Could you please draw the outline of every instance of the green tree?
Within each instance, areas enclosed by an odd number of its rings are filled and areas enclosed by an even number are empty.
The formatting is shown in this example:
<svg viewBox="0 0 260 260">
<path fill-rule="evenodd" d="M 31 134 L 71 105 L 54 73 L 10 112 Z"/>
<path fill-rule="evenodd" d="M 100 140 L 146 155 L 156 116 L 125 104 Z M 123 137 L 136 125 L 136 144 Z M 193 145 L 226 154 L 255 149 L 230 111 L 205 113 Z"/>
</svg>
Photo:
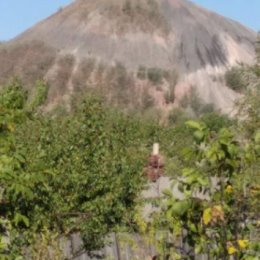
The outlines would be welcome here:
<svg viewBox="0 0 260 260">
<path fill-rule="evenodd" d="M 162 256 L 169 257 L 161 259 L 195 259 L 195 255 L 202 254 L 206 254 L 209 259 L 229 259 L 233 256 L 237 259 L 257 259 L 259 251 L 259 241 L 250 238 L 250 230 L 257 227 L 256 221 L 258 217 L 255 201 L 259 198 L 260 192 L 259 185 L 252 189 L 252 180 L 259 176 L 259 158 L 260 154 L 259 145 L 259 133 L 245 146 L 236 136 L 231 130 L 223 128 L 215 136 L 205 125 L 192 121 L 186 123 L 195 130 L 194 135 L 194 145 L 192 149 L 189 148 L 186 153 L 186 159 L 190 161 L 190 155 L 195 156 L 197 162 L 193 166 L 183 169 L 182 177 L 175 181 L 174 183 L 183 195 L 182 199 L 175 197 L 170 190 L 165 192 L 165 196 L 160 205 L 161 209 L 160 213 L 155 213 L 155 228 L 166 230 L 168 239 L 163 238 Z M 256 171 L 252 176 L 252 170 Z"/>
<path fill-rule="evenodd" d="M 80 232 L 85 243 L 85 248 L 90 251 L 99 248 L 103 245 L 106 234 L 130 223 L 133 216 L 137 198 L 143 184 L 142 171 L 146 155 L 156 134 L 155 125 L 143 122 L 139 119 L 134 119 L 110 109 L 103 105 L 100 99 L 93 97 L 86 98 L 82 104 L 75 107 L 71 113 L 65 113 L 61 116 L 57 114 L 43 114 L 35 113 L 37 106 L 42 103 L 42 97 L 35 102 L 32 109 L 28 109 L 31 103 L 22 87 L 15 82 L 3 89 L 0 101 L 0 136 L 1 140 L 0 157 L 1 216 L 4 222 L 1 221 L 1 239 L 5 237 L 5 232 L 9 232 L 10 244 L 1 248 L 2 252 L 10 256 L 17 256 L 23 254 L 23 249 L 37 244 L 37 237 L 45 234 L 47 230 L 54 234 L 67 235 L 76 232 Z M 45 88 L 40 83 L 40 92 L 46 94 Z"/>
</svg>

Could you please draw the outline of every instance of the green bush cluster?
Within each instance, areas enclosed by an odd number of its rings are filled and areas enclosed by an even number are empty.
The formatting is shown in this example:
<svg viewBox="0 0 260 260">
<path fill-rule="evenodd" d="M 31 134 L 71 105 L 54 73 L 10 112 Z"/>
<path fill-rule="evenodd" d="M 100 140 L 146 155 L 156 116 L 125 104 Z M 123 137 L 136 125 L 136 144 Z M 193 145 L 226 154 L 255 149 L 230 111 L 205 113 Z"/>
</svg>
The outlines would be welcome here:
<svg viewBox="0 0 260 260">
<path fill-rule="evenodd" d="M 225 79 L 227 86 L 234 90 L 234 91 L 241 92 L 245 91 L 248 85 L 248 81 L 247 81 L 243 67 L 234 67 L 232 68 L 226 72 L 225 77 Z"/>
<path fill-rule="evenodd" d="M 23 88 L 16 81 L 2 89 L 0 103 L 0 181 L 1 195 L 0 199 L 1 217 L 10 227 L 9 235 L 10 243 L 7 247 L 0 249 L 0 254 L 13 255 L 19 254 L 24 247 L 31 245 L 33 237 L 46 229 L 63 235 L 80 232 L 85 243 L 85 249 L 90 250 L 96 249 L 102 246 L 107 233 L 120 226 L 127 225 L 131 220 L 138 195 L 142 188 L 143 180 L 142 173 L 146 157 L 156 136 L 156 124 L 143 122 L 107 108 L 98 97 L 88 97 L 69 114 L 48 114 L 42 115 L 27 107 L 31 105 Z M 46 96 L 45 85 L 38 84 L 39 94 L 33 104 L 41 104 Z M 1 240 L 7 228 L 2 227 Z"/>
</svg>

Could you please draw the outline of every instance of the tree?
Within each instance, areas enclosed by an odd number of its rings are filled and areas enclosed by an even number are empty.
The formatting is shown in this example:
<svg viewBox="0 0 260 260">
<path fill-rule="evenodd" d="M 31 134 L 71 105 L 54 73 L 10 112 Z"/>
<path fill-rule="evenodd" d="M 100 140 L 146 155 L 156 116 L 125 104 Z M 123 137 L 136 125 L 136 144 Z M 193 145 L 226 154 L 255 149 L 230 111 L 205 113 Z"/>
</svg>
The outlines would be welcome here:
<svg viewBox="0 0 260 260">
<path fill-rule="evenodd" d="M 217 134 L 213 134 L 204 124 L 200 124 L 194 121 L 188 121 L 187 124 L 194 129 L 194 147 L 186 151 L 186 159 L 189 160 L 191 155 L 196 157 L 197 161 L 192 167 L 182 169 L 182 177 L 174 182 L 183 195 L 182 199 L 175 197 L 171 190 L 165 191 L 165 196 L 160 205 L 161 211 L 155 214 L 153 228 L 168 231 L 161 242 L 164 246 L 160 249 L 164 250 L 161 255 L 167 257 L 162 259 L 195 259 L 195 255 L 206 254 L 208 259 L 229 259 L 233 256 L 237 259 L 257 259 L 260 248 L 259 241 L 252 239 L 250 232 L 253 228 L 257 228 L 257 224 L 259 208 L 254 204 L 260 195 L 260 186 L 252 183 L 259 175 L 260 157 L 260 146 L 259 131 L 246 146 L 236 136 L 231 130 L 223 128 Z"/>
<path fill-rule="evenodd" d="M 147 142 L 155 133 L 153 124 L 147 124 L 105 107 L 99 98 L 91 97 L 86 98 L 83 103 L 75 107 L 71 114 L 65 113 L 61 116 L 35 113 L 46 95 L 46 89 L 42 82 L 38 85 L 40 96 L 36 95 L 36 100 L 31 103 L 21 85 L 15 82 L 2 90 L 0 101 L 0 172 L 1 242 L 8 231 L 10 244 L 1 246 L 0 253 L 10 256 L 16 256 L 23 255 L 24 247 L 33 248 L 39 246 L 39 236 L 53 238 L 47 234 L 68 235 L 75 232 L 80 232 L 84 241 L 85 249 L 90 251 L 102 247 L 106 234 L 131 222 L 137 197 L 143 185 L 142 172 L 145 156 L 148 152 L 147 147 Z M 41 245 L 46 247 L 44 238 Z"/>
</svg>

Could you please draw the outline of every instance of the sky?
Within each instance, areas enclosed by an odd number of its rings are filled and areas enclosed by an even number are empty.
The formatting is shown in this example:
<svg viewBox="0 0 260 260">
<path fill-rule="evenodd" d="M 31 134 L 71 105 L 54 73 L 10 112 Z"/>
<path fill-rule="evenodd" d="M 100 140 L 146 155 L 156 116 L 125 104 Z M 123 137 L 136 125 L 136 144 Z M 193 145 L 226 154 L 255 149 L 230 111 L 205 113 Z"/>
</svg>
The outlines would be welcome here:
<svg viewBox="0 0 260 260">
<path fill-rule="evenodd" d="M 56 12 L 59 8 L 72 2 L 72 0 L 0 0 L 0 41 L 5 41 L 10 40 L 36 23 Z M 251 28 L 257 31 L 260 30 L 260 0 L 190 0 L 198 4 L 225 16 L 234 19 Z"/>
</svg>

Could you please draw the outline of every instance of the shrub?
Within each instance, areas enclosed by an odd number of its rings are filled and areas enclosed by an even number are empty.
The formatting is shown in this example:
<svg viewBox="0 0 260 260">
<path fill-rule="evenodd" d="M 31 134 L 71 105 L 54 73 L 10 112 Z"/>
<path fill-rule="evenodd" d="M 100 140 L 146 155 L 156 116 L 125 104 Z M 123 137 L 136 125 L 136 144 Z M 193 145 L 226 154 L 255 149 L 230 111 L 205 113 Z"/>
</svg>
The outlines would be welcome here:
<svg viewBox="0 0 260 260">
<path fill-rule="evenodd" d="M 10 83 L 3 87 L 0 92 L 0 106 L 1 106 L 8 109 L 23 109 L 25 105 L 27 98 L 27 92 L 23 87 L 21 82 L 18 78 L 14 78 Z"/>
<path fill-rule="evenodd" d="M 225 79 L 227 86 L 231 88 L 233 90 L 238 92 L 242 92 L 247 89 L 248 83 L 246 79 L 246 76 L 244 72 L 244 68 L 242 67 L 234 67 L 227 71 L 225 75 Z"/>
<path fill-rule="evenodd" d="M 34 109 L 33 110 L 40 106 L 46 101 L 48 94 L 49 87 L 47 83 L 43 81 L 39 80 L 36 83 L 35 89 L 34 91 L 32 100 L 30 106 L 29 104 L 30 109 Z"/>
<path fill-rule="evenodd" d="M 157 68 L 149 68 L 147 71 L 147 75 L 149 80 L 155 85 L 157 85 L 161 83 L 162 83 L 163 77 L 163 71 L 161 69 Z"/>
<path fill-rule="evenodd" d="M 173 124 L 177 124 L 184 123 L 187 118 L 186 112 L 179 108 L 173 108 L 170 112 L 168 117 L 168 121 L 170 125 Z"/>
<path fill-rule="evenodd" d="M 222 128 L 231 126 L 233 123 L 233 121 L 226 115 L 215 112 L 209 112 L 211 113 L 207 113 L 201 116 L 200 119 L 202 122 L 206 124 L 211 131 L 218 131 Z"/>
</svg>

